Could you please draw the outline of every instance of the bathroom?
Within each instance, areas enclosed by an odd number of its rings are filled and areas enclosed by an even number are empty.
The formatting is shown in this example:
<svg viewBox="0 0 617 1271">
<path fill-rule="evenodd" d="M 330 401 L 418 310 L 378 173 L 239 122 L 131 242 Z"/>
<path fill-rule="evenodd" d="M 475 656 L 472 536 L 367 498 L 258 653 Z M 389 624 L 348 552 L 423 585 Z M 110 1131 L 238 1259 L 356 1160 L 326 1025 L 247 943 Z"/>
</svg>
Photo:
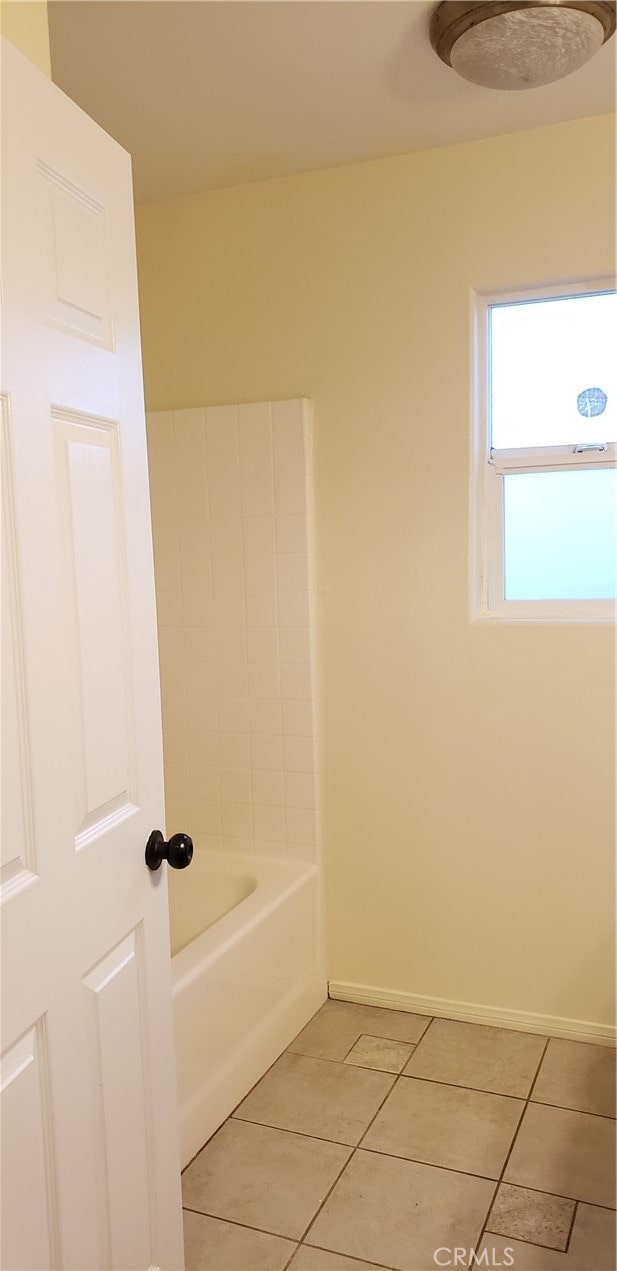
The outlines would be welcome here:
<svg viewBox="0 0 617 1271">
<path fill-rule="evenodd" d="M 196 1271 L 370 1268 L 410 1271 L 453 1263 L 455 1247 L 530 1271 L 613 1266 L 614 852 L 614 631 L 604 590 L 593 608 L 500 611 L 486 600 L 481 479 L 483 317 L 489 307 L 610 294 L 614 285 L 614 73 L 610 42 L 572 76 L 519 94 L 472 86 L 439 60 L 428 38 L 433 3 L 84 4 L 48 4 L 52 80 L 131 153 L 161 693 L 166 835 L 190 834 L 195 852 L 188 868 L 170 870 L 172 981 L 186 1267 Z M 606 387 L 611 412 L 610 363 L 603 353 L 576 388 Z M 590 451 L 584 463 L 606 474 L 607 457 Z M 568 365 L 563 346 L 550 366 Z"/>
</svg>

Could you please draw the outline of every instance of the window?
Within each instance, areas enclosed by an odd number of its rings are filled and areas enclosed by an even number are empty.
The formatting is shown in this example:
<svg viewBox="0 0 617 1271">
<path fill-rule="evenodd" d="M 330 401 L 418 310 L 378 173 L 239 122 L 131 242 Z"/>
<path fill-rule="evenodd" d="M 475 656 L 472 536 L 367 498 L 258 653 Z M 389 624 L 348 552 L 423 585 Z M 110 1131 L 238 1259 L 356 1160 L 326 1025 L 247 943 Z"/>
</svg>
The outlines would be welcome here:
<svg viewBox="0 0 617 1271">
<path fill-rule="evenodd" d="M 598 620 L 615 616 L 616 497 L 615 444 L 617 437 L 617 293 L 606 284 L 576 288 L 557 288 L 524 294 L 476 299 L 475 424 L 472 484 L 473 618 Z"/>
</svg>

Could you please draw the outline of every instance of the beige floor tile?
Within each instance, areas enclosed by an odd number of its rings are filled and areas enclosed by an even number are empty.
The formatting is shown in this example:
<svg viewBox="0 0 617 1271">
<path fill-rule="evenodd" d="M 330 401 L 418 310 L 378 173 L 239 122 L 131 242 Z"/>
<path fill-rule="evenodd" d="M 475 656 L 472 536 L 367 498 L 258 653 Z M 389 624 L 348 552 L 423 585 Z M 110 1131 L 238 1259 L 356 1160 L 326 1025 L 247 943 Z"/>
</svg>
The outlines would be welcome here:
<svg viewBox="0 0 617 1271">
<path fill-rule="evenodd" d="M 517 1031 L 442 1019 L 435 1019 L 422 1042 L 416 1048 L 405 1070 L 406 1074 L 517 1097 L 527 1097 L 545 1044 L 545 1038 Z"/>
<path fill-rule="evenodd" d="M 488 1259 L 484 1266 L 512 1265 L 512 1271 L 615 1271 L 615 1212 L 580 1203 L 577 1211 L 568 1253 L 558 1252 L 498 1235 L 486 1234 L 478 1250 L 479 1258 L 484 1250 Z M 506 1264 L 505 1256 L 508 1249 L 514 1261 Z"/>
<path fill-rule="evenodd" d="M 408 1161 L 386 1157 L 359 1150 L 352 1159 L 311 1228 L 308 1238 L 312 1243 L 400 1271 L 422 1271 L 435 1266 L 433 1254 L 441 1246 L 470 1248 L 478 1238 L 493 1194 L 494 1184 L 489 1181 Z"/>
<path fill-rule="evenodd" d="M 421 1038 L 430 1021 L 429 1017 L 329 999 L 291 1044 L 288 1051 L 311 1056 L 342 1060 L 362 1034 L 415 1043 Z"/>
<path fill-rule="evenodd" d="M 389 1074 L 351 1067 L 336 1062 L 285 1053 L 270 1070 L 241 1104 L 234 1115 L 238 1118 L 352 1145 L 357 1144 L 395 1079 Z"/>
<path fill-rule="evenodd" d="M 420 1080 L 401 1078 L 388 1098 L 363 1141 L 363 1147 L 432 1164 L 498 1179 L 502 1169 L 524 1107 L 524 1102 L 507 1097 Z"/>
<path fill-rule="evenodd" d="M 185 1271 L 270 1271 L 283 1271 L 294 1249 L 294 1242 L 185 1210 L 184 1215 Z"/>
<path fill-rule="evenodd" d="M 614 1048 L 554 1038 L 549 1043 L 532 1096 L 535 1101 L 608 1116 L 615 1117 L 616 1054 Z"/>
<path fill-rule="evenodd" d="M 347 1064 L 375 1069 L 396 1074 L 400 1073 L 410 1057 L 413 1050 L 413 1044 L 365 1035 L 361 1035 L 358 1041 L 343 1061 Z"/>
<path fill-rule="evenodd" d="M 613 1206 L 615 1202 L 615 1125 L 610 1119 L 558 1108 L 529 1103 L 505 1172 L 505 1181 L 588 1202 L 592 1204 Z"/>
<path fill-rule="evenodd" d="M 229 1120 L 201 1151 L 182 1176 L 183 1203 L 188 1208 L 294 1239 L 300 1238 L 350 1154 L 348 1148 L 240 1121 Z"/>
<path fill-rule="evenodd" d="M 572 1200 L 506 1184 L 501 1184 L 486 1227 L 491 1233 L 500 1234 L 560 1250 L 566 1250 L 576 1203 Z"/>
<path fill-rule="evenodd" d="M 303 1245 L 298 1250 L 290 1264 L 294 1271 L 357 1271 L 385 1271 L 373 1263 L 369 1263 L 342 1255 Z"/>
</svg>

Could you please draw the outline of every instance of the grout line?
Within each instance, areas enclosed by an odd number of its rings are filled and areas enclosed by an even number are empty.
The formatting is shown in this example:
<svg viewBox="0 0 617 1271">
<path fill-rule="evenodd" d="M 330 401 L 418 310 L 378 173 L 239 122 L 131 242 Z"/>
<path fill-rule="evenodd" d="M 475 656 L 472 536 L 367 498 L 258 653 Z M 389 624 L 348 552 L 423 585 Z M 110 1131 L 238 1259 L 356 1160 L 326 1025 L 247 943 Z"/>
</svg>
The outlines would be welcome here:
<svg viewBox="0 0 617 1271">
<path fill-rule="evenodd" d="M 436 1078 L 430 1078 L 403 1071 L 400 1075 L 406 1078 L 406 1080 L 413 1080 L 445 1086 L 452 1089 L 469 1090 L 467 1091 L 491 1095 L 497 1098 L 505 1098 L 519 1102 L 527 1103 L 527 1097 L 523 1095 L 516 1095 L 508 1094 L 502 1091 L 487 1090 L 486 1088 L 463 1085 L 453 1082 L 440 1081 Z"/>
<path fill-rule="evenodd" d="M 348 1165 L 355 1154 L 355 1148 L 352 1148 L 349 1155 L 334 1180 L 316 1211 L 311 1218 L 300 1239 L 300 1244 L 303 1243 L 310 1229 L 322 1211 Z"/>
<path fill-rule="evenodd" d="M 549 1040 L 547 1036 L 527 1097 L 524 1103 L 514 1135 L 502 1167 L 488 1211 L 478 1238 L 474 1243 L 473 1249 L 477 1250 L 483 1239 L 493 1206 L 517 1140 L 529 1103 L 532 1094 L 549 1044 Z"/>
<path fill-rule="evenodd" d="M 363 1034 L 361 1032 L 354 1040 L 349 1048 L 346 1053 L 339 1062 L 344 1063 L 348 1056 L 358 1043 Z"/>
<path fill-rule="evenodd" d="M 563 1255 L 567 1252 L 567 1247 L 565 1250 L 552 1245 L 543 1244 L 536 1240 L 532 1240 L 527 1237 L 523 1240 L 521 1237 L 505 1236 L 500 1232 L 492 1232 L 487 1228 L 484 1235 L 495 1235 L 506 1240 L 515 1240 L 519 1243 L 530 1246 L 533 1248 L 539 1248 L 548 1250 Z"/>
<path fill-rule="evenodd" d="M 183 1205 L 183 1210 L 213 1219 L 249 1230 L 259 1232 L 263 1234 L 292 1241 L 298 1244 L 300 1238 L 268 1229 L 255 1226 L 240 1221 L 236 1219 L 231 1219 L 205 1210 L 197 1209 L 191 1206 Z"/>
<path fill-rule="evenodd" d="M 283 1271 L 287 1271 L 290 1266 L 292 1261 L 295 1257 L 296 1254 L 301 1247 L 302 1244 L 296 1243 L 290 1255 L 283 1268 Z"/>
<path fill-rule="evenodd" d="M 578 1211 L 579 1204 L 578 1200 L 575 1202 L 572 1217 L 568 1234 L 567 1239 L 565 1250 L 566 1254 L 569 1250 L 572 1235 L 575 1221 Z"/>
<path fill-rule="evenodd" d="M 594 1113 L 584 1109 L 570 1107 L 566 1105 L 547 1103 L 542 1100 L 533 1099 L 530 1097 L 528 1101 L 532 1103 L 536 1106 L 552 1108 L 559 1110 L 569 1111 L 577 1113 L 581 1115 L 590 1116 L 615 1122 L 615 1118 L 608 1114 Z"/>
<path fill-rule="evenodd" d="M 309 1223 L 301 1239 L 301 1243 L 305 1242 L 306 1237 L 318 1218 L 334 1189 L 355 1155 L 366 1134 L 372 1125 L 395 1086 L 399 1078 L 396 1076 L 384 1096 L 369 1123 L 360 1138 L 357 1145 L 354 1146 L 348 1158 L 328 1192 L 324 1199 Z"/>
<path fill-rule="evenodd" d="M 244 1124 L 259 1126 L 295 1136 L 346 1148 L 350 1150 L 355 1150 L 356 1145 L 344 1142 L 340 1140 L 326 1138 L 322 1135 L 311 1134 L 301 1131 L 266 1122 L 252 1120 L 245 1116 L 240 1116 L 234 1115 L 234 1121 Z"/>
<path fill-rule="evenodd" d="M 435 1022 L 436 1018 L 434 1015 L 428 1018 L 428 1022 L 424 1028 L 417 1042 L 413 1043 L 415 1048 L 417 1048 L 425 1038 L 429 1031 L 431 1027 Z M 416 1016 L 416 1018 L 424 1018 L 421 1016 Z M 379 1009 L 389 1009 L 387 1008 L 376 1008 Z"/>
<path fill-rule="evenodd" d="M 389 1268 L 384 1264 L 378 1264 L 374 1262 L 370 1262 L 366 1259 L 354 1255 L 354 1261 L 376 1268 L 380 1271 L 393 1271 L 393 1269 Z M 299 1247 L 305 1247 L 309 1249 L 316 1250 L 321 1252 L 332 1253 L 336 1256 L 338 1251 L 328 1249 L 322 1246 L 312 1245 L 305 1241 L 303 1241 Z M 349 1255 L 345 1255 L 344 1256 L 349 1257 Z"/>
</svg>

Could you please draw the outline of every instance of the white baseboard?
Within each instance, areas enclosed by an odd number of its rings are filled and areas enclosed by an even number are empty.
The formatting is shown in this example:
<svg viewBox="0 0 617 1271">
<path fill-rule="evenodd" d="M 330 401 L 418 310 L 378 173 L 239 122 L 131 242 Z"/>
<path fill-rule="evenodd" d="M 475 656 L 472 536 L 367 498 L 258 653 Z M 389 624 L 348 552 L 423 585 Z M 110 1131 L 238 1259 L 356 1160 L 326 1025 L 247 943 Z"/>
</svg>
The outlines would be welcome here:
<svg viewBox="0 0 617 1271">
<path fill-rule="evenodd" d="M 614 1046 L 616 1042 L 616 1030 L 614 1026 L 589 1021 L 546 1015 L 472 1003 L 436 998 L 373 986 L 330 980 L 329 985 L 329 996 L 335 999 L 476 1023 L 496 1025 L 516 1030 Z"/>
</svg>

